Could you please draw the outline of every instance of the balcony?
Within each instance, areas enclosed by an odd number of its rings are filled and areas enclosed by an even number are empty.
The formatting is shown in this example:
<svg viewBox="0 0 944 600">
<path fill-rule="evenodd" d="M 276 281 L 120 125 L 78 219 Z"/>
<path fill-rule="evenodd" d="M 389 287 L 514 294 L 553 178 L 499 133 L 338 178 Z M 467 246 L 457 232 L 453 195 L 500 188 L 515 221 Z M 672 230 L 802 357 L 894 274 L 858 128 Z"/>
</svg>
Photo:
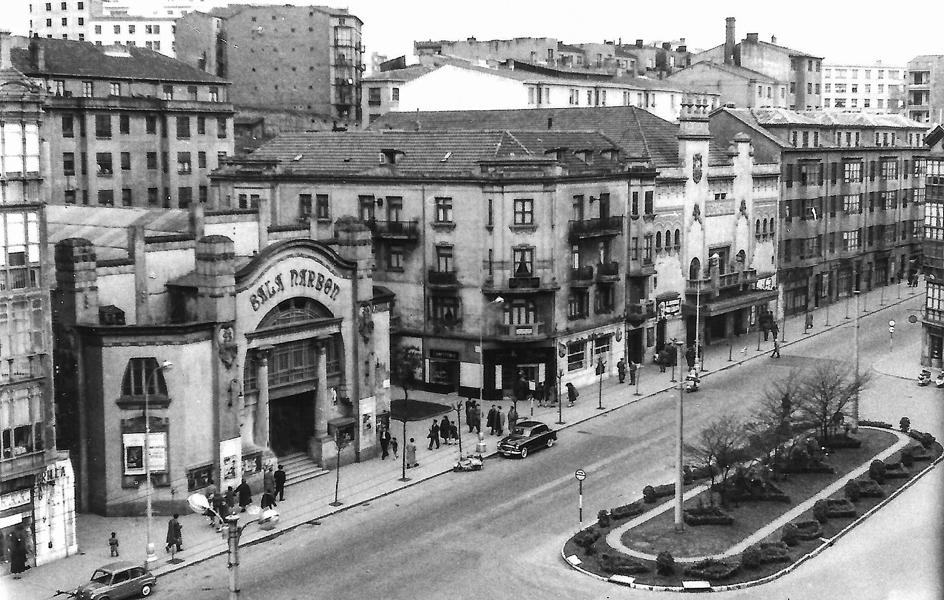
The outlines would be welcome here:
<svg viewBox="0 0 944 600">
<path fill-rule="evenodd" d="M 370 219 L 364 222 L 372 232 L 374 236 L 381 239 L 398 240 L 416 242 L 419 240 L 419 223 L 416 221 L 391 221 Z"/>
<path fill-rule="evenodd" d="M 444 289 L 457 288 L 459 285 L 457 278 L 457 274 L 455 270 L 445 271 L 430 269 L 428 272 L 428 277 L 427 281 L 430 288 L 437 289 Z"/>
<path fill-rule="evenodd" d="M 436 333 L 461 330 L 462 324 L 462 318 L 461 317 L 445 318 L 433 318 L 430 320 L 430 324 L 434 333 Z"/>
<path fill-rule="evenodd" d="M 601 263 L 597 265 L 596 274 L 596 281 L 612 282 L 617 281 L 620 275 L 619 263 L 616 261 L 611 261 L 606 263 Z"/>
<path fill-rule="evenodd" d="M 645 321 L 656 316 L 655 305 L 655 301 L 650 300 L 648 301 L 640 301 L 627 303 L 627 320 L 634 326 L 639 325 Z"/>
<path fill-rule="evenodd" d="M 655 272 L 654 261 L 650 258 L 646 259 L 631 261 L 628 275 L 633 276 L 645 276 L 654 275 L 656 271 Z"/>
<path fill-rule="evenodd" d="M 585 239 L 601 237 L 610 237 L 622 234 L 623 230 L 623 215 L 601 218 L 574 220 L 570 221 L 569 232 L 569 240 L 572 242 L 581 239 Z"/>
<path fill-rule="evenodd" d="M 591 285 L 593 278 L 593 267 L 590 265 L 586 265 L 578 268 L 570 268 L 570 286 L 581 286 L 585 287 Z"/>
<path fill-rule="evenodd" d="M 498 324 L 495 328 L 496 336 L 502 338 L 509 338 L 515 340 L 531 340 L 548 336 L 543 322 L 535 322 L 524 324 Z"/>
<path fill-rule="evenodd" d="M 686 284 L 686 294 L 695 294 L 699 292 L 702 294 L 710 293 L 716 295 L 723 291 L 737 288 L 741 290 L 748 289 L 757 281 L 756 269 L 746 269 L 742 271 L 735 271 L 723 274 L 717 275 L 717 287 L 714 283 L 713 278 L 691 279 L 687 279 Z"/>
</svg>

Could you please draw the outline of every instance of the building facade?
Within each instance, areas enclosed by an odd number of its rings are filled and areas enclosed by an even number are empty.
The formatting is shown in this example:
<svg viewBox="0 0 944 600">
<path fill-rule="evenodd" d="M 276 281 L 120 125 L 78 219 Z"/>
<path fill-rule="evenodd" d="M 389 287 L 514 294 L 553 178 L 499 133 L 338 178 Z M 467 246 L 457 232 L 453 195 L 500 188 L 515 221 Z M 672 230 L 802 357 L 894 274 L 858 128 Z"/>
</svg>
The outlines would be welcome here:
<svg viewBox="0 0 944 600">
<path fill-rule="evenodd" d="M 848 112 L 884 113 L 901 113 L 904 106 L 906 69 L 899 66 L 886 66 L 879 61 L 872 64 L 836 64 L 826 63 L 823 67 L 823 108 L 840 110 Z"/>
<path fill-rule="evenodd" d="M 692 56 L 692 63 L 708 61 L 743 67 L 763 74 L 779 82 L 787 82 L 787 108 L 801 110 L 819 109 L 823 106 L 822 97 L 822 57 L 778 45 L 776 37 L 772 36 L 770 42 L 760 40 L 758 33 L 749 33 L 739 43 L 735 41 L 735 17 L 727 17 L 725 43 Z"/>
<path fill-rule="evenodd" d="M 925 142 L 929 149 L 926 161 L 925 213 L 924 224 L 923 269 L 926 279 L 926 303 L 922 321 L 923 327 L 923 340 L 921 358 L 922 365 L 934 368 L 944 369 L 944 296 L 944 128 L 939 124 L 928 134 Z"/>
<path fill-rule="evenodd" d="M 377 72 L 364 78 L 362 83 L 364 90 L 361 99 L 361 113 L 364 117 L 361 124 L 365 129 L 385 113 L 399 110 L 400 92 L 404 84 L 431 71 L 437 67 L 422 65 L 415 65 L 406 67 Z"/>
<path fill-rule="evenodd" d="M 230 98 L 238 108 L 277 109 L 323 115 L 342 121 L 357 122 L 361 120 L 361 78 L 366 67 L 363 57 L 365 50 L 361 37 L 362 20 L 345 10 L 319 6 L 231 5 L 208 12 L 190 12 L 177 21 L 176 46 L 178 58 L 190 65 L 228 80 L 232 83 Z"/>
<path fill-rule="evenodd" d="M 778 225 L 778 279 L 782 293 L 782 307 L 785 315 L 801 313 L 851 297 L 853 289 L 865 291 L 907 278 L 920 262 L 924 196 L 924 161 L 927 151 L 923 144 L 923 126 L 898 115 L 861 115 L 822 111 L 795 112 L 778 109 L 720 109 L 711 116 L 712 134 L 730 140 L 741 134 L 751 138 L 758 161 L 780 163 L 782 172 Z"/>
<path fill-rule="evenodd" d="M 0 35 L 0 177 L 4 183 L 0 188 L 0 557 L 8 562 L 14 533 L 23 534 L 32 553 L 32 564 L 41 565 L 77 552 L 73 471 L 68 452 L 60 452 L 57 447 L 53 371 L 49 274 L 45 258 L 45 175 L 48 165 L 42 149 L 45 90 L 13 68 L 10 36 Z"/>
<path fill-rule="evenodd" d="M 735 65 L 709 61 L 702 61 L 677 71 L 666 79 L 689 89 L 695 89 L 718 94 L 721 105 L 752 108 L 771 107 L 785 108 L 788 102 L 787 98 L 788 82 L 779 81 L 762 73 Z"/>
<path fill-rule="evenodd" d="M 258 216 L 274 206 L 262 198 L 257 214 L 244 210 L 220 211 L 204 216 L 201 204 L 157 218 L 141 209 L 116 212 L 108 209 L 64 206 L 50 209 L 50 236 L 55 245 L 59 397 L 63 434 L 77 456 L 79 498 L 84 509 L 107 515 L 141 515 L 145 499 L 145 443 L 150 449 L 154 509 L 162 515 L 183 510 L 188 494 L 211 485 L 235 487 L 243 478 L 260 491 L 264 470 L 281 457 L 295 457 L 292 463 L 331 466 L 338 454 L 335 439 L 342 441 L 341 463 L 368 459 L 378 452 L 378 422 L 389 417 L 389 292 L 372 286 L 370 233 L 361 223 L 338 221 L 333 242 L 317 242 L 299 228 L 272 228 Z M 114 229 L 127 224 L 124 243 L 114 243 Z"/>
<path fill-rule="evenodd" d="M 44 109 L 44 122 L 52 166 L 46 180 L 51 204 L 65 204 L 160 208 L 185 207 L 195 201 L 205 201 L 208 191 L 208 173 L 218 165 L 221 157 L 233 153 L 233 106 L 227 101 L 228 82 L 152 51 L 136 47 L 107 47 L 69 40 L 16 38 L 20 45 L 12 50 L 13 63 L 21 72 L 38 81 L 49 91 Z"/>
<path fill-rule="evenodd" d="M 944 124 L 944 55 L 923 55 L 914 58 L 907 64 L 906 99 L 906 115 L 911 119 L 921 123 L 934 124 Z"/>
</svg>

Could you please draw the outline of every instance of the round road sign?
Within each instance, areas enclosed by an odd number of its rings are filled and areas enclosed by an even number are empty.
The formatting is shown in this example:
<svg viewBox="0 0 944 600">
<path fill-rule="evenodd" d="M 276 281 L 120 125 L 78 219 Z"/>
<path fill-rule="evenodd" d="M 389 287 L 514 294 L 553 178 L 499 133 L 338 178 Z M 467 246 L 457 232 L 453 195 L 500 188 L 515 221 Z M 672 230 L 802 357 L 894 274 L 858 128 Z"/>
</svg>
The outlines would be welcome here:
<svg viewBox="0 0 944 600">
<path fill-rule="evenodd" d="M 913 323 L 912 324 L 916 323 L 918 319 L 917 318 L 915 315 L 910 315 L 908 318 L 909 323 Z"/>
<path fill-rule="evenodd" d="M 896 323 L 894 320 L 889 320 L 888 324 L 890 328 L 891 327 L 895 327 Z"/>
<path fill-rule="evenodd" d="M 575 473 L 575 477 L 578 481 L 582 481 L 586 479 L 587 475 L 585 471 L 581 469 L 577 469 Z"/>
</svg>

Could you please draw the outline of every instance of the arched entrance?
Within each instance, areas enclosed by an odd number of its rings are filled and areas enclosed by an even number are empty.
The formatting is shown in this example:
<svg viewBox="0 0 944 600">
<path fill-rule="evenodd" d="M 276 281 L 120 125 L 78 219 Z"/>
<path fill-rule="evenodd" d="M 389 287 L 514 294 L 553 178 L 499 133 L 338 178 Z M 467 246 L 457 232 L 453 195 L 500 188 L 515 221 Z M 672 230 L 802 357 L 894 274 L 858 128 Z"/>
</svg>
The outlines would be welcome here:
<svg viewBox="0 0 944 600">
<path fill-rule="evenodd" d="M 316 434 L 317 390 L 334 386 L 341 380 L 342 368 L 343 342 L 338 327 L 338 321 L 325 306 L 310 298 L 294 297 L 281 302 L 264 316 L 251 336 L 252 346 L 247 353 L 244 381 L 247 396 L 254 393 L 259 397 L 266 395 L 268 399 L 268 444 L 277 455 L 307 451 L 310 438 Z M 324 374 L 325 382 L 319 382 L 319 372 Z M 323 354 L 319 354 L 319 346 L 323 346 Z M 266 382 L 259 381 L 263 375 Z"/>
</svg>

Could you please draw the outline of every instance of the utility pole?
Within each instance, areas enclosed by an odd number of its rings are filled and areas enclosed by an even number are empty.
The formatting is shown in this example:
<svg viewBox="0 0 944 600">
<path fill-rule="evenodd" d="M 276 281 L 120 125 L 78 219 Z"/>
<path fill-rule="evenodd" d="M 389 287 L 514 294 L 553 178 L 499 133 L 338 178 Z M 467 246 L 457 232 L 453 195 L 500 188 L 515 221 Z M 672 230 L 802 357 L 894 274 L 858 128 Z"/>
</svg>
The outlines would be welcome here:
<svg viewBox="0 0 944 600">
<path fill-rule="evenodd" d="M 854 324 L 854 376 L 856 380 L 856 384 L 859 377 L 859 294 L 859 290 L 855 290 L 854 293 L 856 300 L 856 306 Z M 853 401 L 852 432 L 856 434 L 859 420 L 859 396 L 858 385 L 856 385 Z"/>
<path fill-rule="evenodd" d="M 683 477 L 683 407 L 684 379 L 680 377 L 678 386 L 679 392 L 678 401 L 676 409 L 676 463 L 675 467 L 676 472 L 674 518 L 675 532 L 682 532 L 684 527 L 682 515 L 682 499 L 684 482 Z M 676 344 L 677 360 L 680 365 L 683 356 L 682 353 L 683 342 L 677 340 Z"/>
</svg>

